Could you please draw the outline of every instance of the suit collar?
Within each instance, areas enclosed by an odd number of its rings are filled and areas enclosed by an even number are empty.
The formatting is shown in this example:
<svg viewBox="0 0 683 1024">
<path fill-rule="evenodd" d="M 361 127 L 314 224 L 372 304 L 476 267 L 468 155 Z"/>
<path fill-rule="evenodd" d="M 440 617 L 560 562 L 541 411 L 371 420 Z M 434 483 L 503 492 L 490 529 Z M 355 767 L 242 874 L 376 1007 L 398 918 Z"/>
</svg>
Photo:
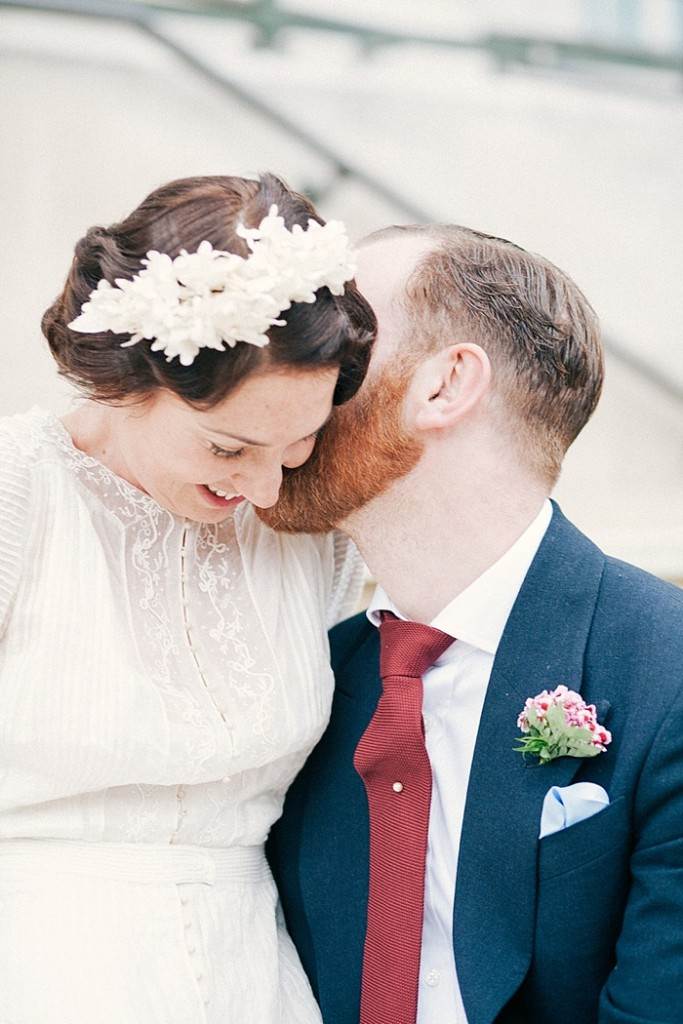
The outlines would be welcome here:
<svg viewBox="0 0 683 1024">
<path fill-rule="evenodd" d="M 454 943 L 459 982 L 470 1024 L 490 1024 L 521 983 L 531 960 L 534 919 L 537 840 L 543 797 L 551 785 L 567 785 L 582 763 L 580 759 L 563 758 L 543 767 L 527 762 L 513 750 L 517 716 L 527 697 L 562 683 L 578 691 L 582 688 L 583 662 L 605 560 L 601 552 L 566 520 L 555 504 L 551 522 L 510 615 L 495 660 L 482 713 L 471 770 L 460 846 L 454 914 Z M 594 703 L 600 694 L 583 694 Z"/>
</svg>

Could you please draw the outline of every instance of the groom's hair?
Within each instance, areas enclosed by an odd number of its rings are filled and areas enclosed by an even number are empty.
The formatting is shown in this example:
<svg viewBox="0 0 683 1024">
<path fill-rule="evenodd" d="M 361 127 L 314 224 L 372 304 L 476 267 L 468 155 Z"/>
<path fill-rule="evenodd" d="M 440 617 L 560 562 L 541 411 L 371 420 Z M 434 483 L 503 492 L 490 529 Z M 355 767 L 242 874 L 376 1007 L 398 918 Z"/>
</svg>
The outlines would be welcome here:
<svg viewBox="0 0 683 1024">
<path fill-rule="evenodd" d="M 413 364 L 425 354 L 451 343 L 470 341 L 480 345 L 488 353 L 493 369 L 493 401 L 501 404 L 506 415 L 512 414 L 513 435 L 521 444 L 522 455 L 551 485 L 558 478 L 564 454 L 589 419 L 599 399 L 604 375 L 603 353 L 597 316 L 581 291 L 569 277 L 549 261 L 506 240 L 454 225 L 414 225 L 385 228 L 366 238 L 366 242 L 406 233 L 425 236 L 425 241 L 432 243 L 407 281 L 404 304 L 408 317 L 408 330 L 403 341 L 404 353 Z"/>
</svg>

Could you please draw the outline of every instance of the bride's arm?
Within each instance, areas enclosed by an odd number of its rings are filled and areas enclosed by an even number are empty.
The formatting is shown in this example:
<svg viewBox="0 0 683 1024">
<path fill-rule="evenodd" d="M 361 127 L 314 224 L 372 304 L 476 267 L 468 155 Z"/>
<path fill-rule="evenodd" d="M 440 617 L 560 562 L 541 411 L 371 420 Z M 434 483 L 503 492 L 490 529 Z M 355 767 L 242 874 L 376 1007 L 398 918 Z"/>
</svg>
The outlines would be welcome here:
<svg viewBox="0 0 683 1024">
<path fill-rule="evenodd" d="M 334 569 L 327 607 L 327 623 L 328 629 L 357 611 L 367 572 L 365 565 L 355 545 L 346 535 L 337 530 L 332 535 Z"/>
<path fill-rule="evenodd" d="M 5 433 L 0 426 L 0 638 L 4 632 L 22 571 L 22 558 L 27 526 L 30 490 L 30 475 L 26 462 L 17 452 L 13 438 Z"/>
</svg>

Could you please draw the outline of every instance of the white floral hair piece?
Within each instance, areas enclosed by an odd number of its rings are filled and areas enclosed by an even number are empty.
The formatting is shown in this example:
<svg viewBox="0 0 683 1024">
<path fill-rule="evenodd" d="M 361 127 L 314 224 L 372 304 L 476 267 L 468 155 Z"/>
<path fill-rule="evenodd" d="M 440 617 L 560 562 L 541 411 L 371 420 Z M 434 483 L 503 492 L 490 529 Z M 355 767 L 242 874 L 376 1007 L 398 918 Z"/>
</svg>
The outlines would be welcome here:
<svg viewBox="0 0 683 1024">
<path fill-rule="evenodd" d="M 167 362 L 178 356 L 181 365 L 190 366 L 201 348 L 224 349 L 243 342 L 261 347 L 268 344 L 267 330 L 285 323 L 278 317 L 295 302 L 314 303 L 317 290 L 326 285 L 334 295 L 343 295 L 345 283 L 354 276 L 355 266 L 346 230 L 340 220 L 321 225 L 310 218 L 306 229 L 297 224 L 289 231 L 275 204 L 256 229 L 239 226 L 236 233 L 246 240 L 251 253 L 246 257 L 214 249 L 208 241 L 202 241 L 195 253 L 182 252 L 176 258 L 151 250 L 143 261 L 144 268 L 131 279 L 116 279 L 114 286 L 102 279 L 81 308 L 81 314 L 67 326 L 78 333 L 126 333 L 132 335 L 121 347 L 128 347 L 146 339 L 152 341 L 151 350 L 165 352 Z"/>
</svg>

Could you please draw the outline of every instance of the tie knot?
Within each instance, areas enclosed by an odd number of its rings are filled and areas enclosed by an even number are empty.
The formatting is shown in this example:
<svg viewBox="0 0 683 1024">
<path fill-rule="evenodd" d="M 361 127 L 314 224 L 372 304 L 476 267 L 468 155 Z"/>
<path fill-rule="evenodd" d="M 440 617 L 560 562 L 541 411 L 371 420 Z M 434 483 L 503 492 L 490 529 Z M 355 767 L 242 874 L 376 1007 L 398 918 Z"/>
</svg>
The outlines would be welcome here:
<svg viewBox="0 0 683 1024">
<path fill-rule="evenodd" d="M 443 632 L 430 626 L 410 621 L 400 620 L 390 613 L 383 613 L 380 629 L 380 673 L 383 679 L 389 676 L 402 676 L 421 678 L 453 642 L 454 638 Z"/>
</svg>

